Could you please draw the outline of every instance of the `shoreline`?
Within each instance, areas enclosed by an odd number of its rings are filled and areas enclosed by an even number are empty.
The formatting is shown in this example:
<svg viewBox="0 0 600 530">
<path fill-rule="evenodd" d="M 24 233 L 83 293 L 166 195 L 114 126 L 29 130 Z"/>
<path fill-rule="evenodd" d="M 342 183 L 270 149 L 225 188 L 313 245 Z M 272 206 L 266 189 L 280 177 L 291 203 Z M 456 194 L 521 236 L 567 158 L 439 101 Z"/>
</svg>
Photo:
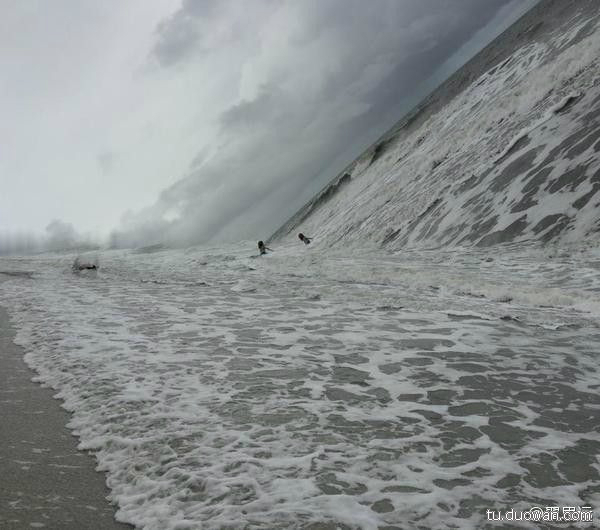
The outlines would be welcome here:
<svg viewBox="0 0 600 530">
<path fill-rule="evenodd" d="M 110 490 L 106 487 L 104 474 L 94 470 L 97 464 L 94 456 L 76 449 L 79 441 L 66 427 L 70 415 L 52 395 L 56 392 L 32 381 L 34 373 L 25 363 L 22 348 L 13 342 L 15 332 L 10 323 L 7 310 L 0 305 L 0 400 L 2 404 L 2 420 L 0 427 L 0 526 L 7 530 L 19 530 L 27 528 L 43 528 L 69 530 L 92 528 L 99 530 L 130 530 L 135 527 L 115 521 L 115 508 L 107 499 Z"/>
</svg>

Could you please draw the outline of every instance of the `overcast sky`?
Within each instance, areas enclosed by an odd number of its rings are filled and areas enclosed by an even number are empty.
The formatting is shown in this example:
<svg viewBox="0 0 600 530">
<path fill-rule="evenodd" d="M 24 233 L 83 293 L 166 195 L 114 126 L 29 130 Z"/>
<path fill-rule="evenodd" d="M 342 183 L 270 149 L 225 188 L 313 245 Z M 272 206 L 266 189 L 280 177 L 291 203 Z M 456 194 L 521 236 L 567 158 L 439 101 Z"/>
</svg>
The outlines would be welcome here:
<svg viewBox="0 0 600 530">
<path fill-rule="evenodd" d="M 104 236 L 117 229 L 121 240 L 136 246 L 166 239 L 183 244 L 214 240 L 260 239 L 265 238 L 365 146 L 401 117 L 402 112 L 520 15 L 535 4 L 534 0 L 171 0 L 0 0 L 0 234 L 32 232 L 56 236 L 61 230 Z"/>
</svg>

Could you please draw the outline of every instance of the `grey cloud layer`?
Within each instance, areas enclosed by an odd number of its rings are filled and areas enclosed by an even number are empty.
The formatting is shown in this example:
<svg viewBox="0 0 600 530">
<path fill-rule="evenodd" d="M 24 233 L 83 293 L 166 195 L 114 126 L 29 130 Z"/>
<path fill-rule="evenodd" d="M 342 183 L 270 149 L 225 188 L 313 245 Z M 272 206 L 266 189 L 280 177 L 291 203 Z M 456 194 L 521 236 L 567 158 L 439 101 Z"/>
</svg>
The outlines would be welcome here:
<svg viewBox="0 0 600 530">
<path fill-rule="evenodd" d="M 126 218 L 121 228 L 113 234 L 113 244 L 130 246 L 167 241 L 180 245 L 215 240 L 263 239 L 331 177 L 337 161 L 363 147 L 398 119 L 402 105 L 414 98 L 416 88 L 435 72 L 437 67 L 492 19 L 510 0 L 461 0 L 450 2 L 435 0 L 381 0 L 375 3 L 359 0 L 231 2 L 196 2 L 185 0 L 180 10 L 159 25 L 153 56 L 166 74 L 178 75 L 180 69 L 191 68 L 214 50 L 225 46 L 238 54 L 246 54 L 236 78 L 240 80 L 239 96 L 222 107 L 213 149 L 199 144 L 198 154 L 188 173 L 162 193 L 154 205 Z"/>
</svg>

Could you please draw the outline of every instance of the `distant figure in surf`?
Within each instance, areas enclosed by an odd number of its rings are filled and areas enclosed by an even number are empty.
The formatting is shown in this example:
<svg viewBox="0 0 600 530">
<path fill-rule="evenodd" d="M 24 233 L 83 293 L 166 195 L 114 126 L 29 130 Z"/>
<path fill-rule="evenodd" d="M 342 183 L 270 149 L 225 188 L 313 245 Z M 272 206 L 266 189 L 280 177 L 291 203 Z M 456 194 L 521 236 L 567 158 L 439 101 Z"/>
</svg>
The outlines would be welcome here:
<svg viewBox="0 0 600 530">
<path fill-rule="evenodd" d="M 79 258 L 80 257 L 77 257 L 74 262 L 72 266 L 72 270 L 75 272 L 78 272 L 86 270 L 97 270 L 99 266 L 95 263 L 87 262 L 81 262 Z"/>
<path fill-rule="evenodd" d="M 303 233 L 299 233 L 298 236 L 301 241 L 306 245 L 310 244 L 311 242 L 311 238 L 306 237 Z"/>
<path fill-rule="evenodd" d="M 267 254 L 267 250 L 271 251 L 272 253 L 272 249 L 271 249 L 265 245 L 263 241 L 258 241 L 258 248 L 261 256 L 262 255 Z"/>
</svg>

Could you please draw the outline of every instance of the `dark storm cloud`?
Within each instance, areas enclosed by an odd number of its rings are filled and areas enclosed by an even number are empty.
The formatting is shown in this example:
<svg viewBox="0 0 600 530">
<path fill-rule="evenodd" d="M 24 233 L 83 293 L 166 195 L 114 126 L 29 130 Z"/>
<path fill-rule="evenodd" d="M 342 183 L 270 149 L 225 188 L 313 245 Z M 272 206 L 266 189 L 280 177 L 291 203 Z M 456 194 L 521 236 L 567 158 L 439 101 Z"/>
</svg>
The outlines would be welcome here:
<svg viewBox="0 0 600 530">
<path fill-rule="evenodd" d="M 249 77 L 257 89 L 222 109 L 216 141 L 221 142 L 215 156 L 207 157 L 204 145 L 188 174 L 163 192 L 155 205 L 129 218 L 115 238 L 117 244 L 138 244 L 167 239 L 181 245 L 215 239 L 264 238 L 332 176 L 331 172 L 341 154 L 363 148 L 365 139 L 372 140 L 398 119 L 402 103 L 418 95 L 416 91 L 449 57 L 490 21 L 510 0 L 456 0 L 448 3 L 437 0 L 382 0 L 372 3 L 360 0 L 290 1 L 243 3 L 243 9 L 268 11 L 271 17 L 242 15 L 248 22 L 234 38 L 242 49 L 248 39 L 258 39 L 245 60 L 243 74 Z M 242 6 L 239 2 L 210 3 L 185 1 L 179 11 L 159 26 L 159 39 L 153 52 L 164 67 L 186 60 L 217 38 L 210 34 L 210 27 L 222 27 L 229 17 L 236 28 L 242 28 L 236 19 Z"/>
<path fill-rule="evenodd" d="M 265 87 L 261 88 L 260 92 L 253 100 L 245 100 L 235 104 L 221 114 L 221 119 L 222 129 L 227 131 L 240 130 L 250 127 L 254 127 L 258 124 L 264 125 L 271 123 L 276 120 L 281 111 L 277 104 L 282 102 L 278 100 L 284 95 L 278 92 L 277 87 Z"/>
<path fill-rule="evenodd" d="M 184 0 L 180 9 L 169 18 L 159 24 L 157 29 L 158 39 L 154 49 L 155 56 L 163 66 L 170 66 L 189 56 L 200 44 L 205 31 L 213 18 L 218 14 L 219 0 Z"/>
</svg>

